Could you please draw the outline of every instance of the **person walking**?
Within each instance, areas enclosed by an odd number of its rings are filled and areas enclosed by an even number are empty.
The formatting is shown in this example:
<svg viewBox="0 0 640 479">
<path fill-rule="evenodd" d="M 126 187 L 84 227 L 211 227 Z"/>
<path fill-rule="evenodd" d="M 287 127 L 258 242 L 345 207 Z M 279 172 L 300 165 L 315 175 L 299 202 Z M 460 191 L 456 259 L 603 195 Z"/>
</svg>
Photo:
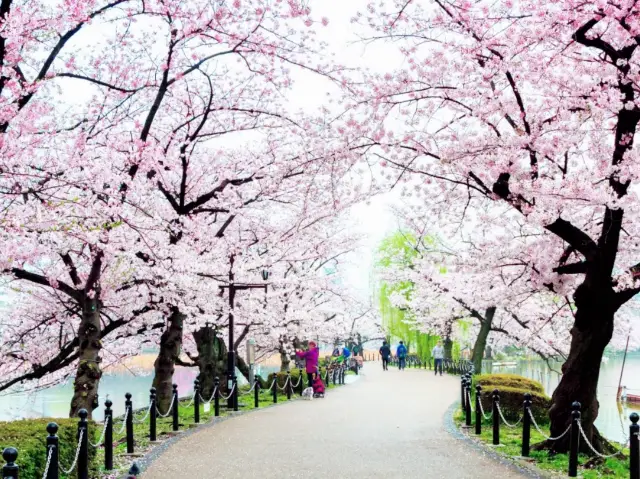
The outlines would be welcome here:
<svg viewBox="0 0 640 479">
<path fill-rule="evenodd" d="M 405 368 L 407 352 L 407 349 L 403 342 L 404 341 L 400 341 L 399 345 L 397 348 L 396 354 L 398 358 L 399 370 L 404 370 Z"/>
<path fill-rule="evenodd" d="M 296 356 L 300 358 L 305 360 L 305 370 L 307 374 L 308 383 L 309 387 L 313 383 L 314 375 L 318 373 L 319 349 L 314 341 L 309 341 L 307 351 L 297 351 Z"/>
<path fill-rule="evenodd" d="M 444 350 L 442 346 L 442 342 L 438 341 L 437 345 L 433 348 L 432 352 L 432 356 L 435 361 L 434 370 L 436 376 L 439 370 L 441 377 L 443 373 L 443 366 Z"/>
<path fill-rule="evenodd" d="M 382 359 L 383 371 L 388 371 L 388 367 L 389 361 L 391 354 L 391 349 L 385 340 L 384 342 L 383 340 L 383 344 L 379 351 L 380 355 Z"/>
</svg>

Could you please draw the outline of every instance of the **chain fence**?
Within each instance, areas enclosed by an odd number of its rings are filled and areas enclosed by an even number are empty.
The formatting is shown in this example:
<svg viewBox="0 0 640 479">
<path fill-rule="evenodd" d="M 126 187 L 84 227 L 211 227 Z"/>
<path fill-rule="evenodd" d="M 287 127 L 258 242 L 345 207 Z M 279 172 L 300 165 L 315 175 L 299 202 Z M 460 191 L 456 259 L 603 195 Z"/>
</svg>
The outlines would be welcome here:
<svg viewBox="0 0 640 479">
<path fill-rule="evenodd" d="M 74 460 L 70 468 L 69 469 L 65 469 L 61 466 L 60 465 L 60 470 L 63 474 L 68 475 L 72 473 L 76 467 L 78 462 L 82 442 L 85 431 L 84 429 L 80 429 L 78 443 L 76 451 Z"/>
<path fill-rule="evenodd" d="M 90 441 L 89 439 L 88 444 L 95 448 L 99 447 L 102 443 L 105 437 L 106 432 L 109 421 L 109 416 L 106 416 L 104 421 L 103 424 L 103 428 L 100 437 L 96 443 L 95 444 Z"/>
</svg>

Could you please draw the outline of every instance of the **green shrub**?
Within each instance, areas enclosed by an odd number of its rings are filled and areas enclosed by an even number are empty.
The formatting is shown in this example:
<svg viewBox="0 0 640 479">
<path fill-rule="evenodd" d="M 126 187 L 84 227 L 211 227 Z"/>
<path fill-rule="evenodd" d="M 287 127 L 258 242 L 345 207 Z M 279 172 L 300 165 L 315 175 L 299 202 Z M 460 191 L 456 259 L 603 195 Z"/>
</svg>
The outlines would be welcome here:
<svg viewBox="0 0 640 479">
<path fill-rule="evenodd" d="M 490 414 L 492 406 L 492 395 L 495 388 L 499 391 L 500 403 L 500 408 L 505 418 L 509 421 L 516 421 L 522 417 L 523 413 L 524 394 L 529 393 L 532 395 L 532 404 L 531 409 L 537 423 L 544 423 L 548 422 L 548 411 L 551 406 L 551 399 L 547 396 L 538 392 L 533 392 L 527 389 L 523 389 L 504 387 L 489 387 L 482 390 L 481 399 L 483 408 L 486 415 Z"/>
<path fill-rule="evenodd" d="M 18 458 L 16 463 L 20 466 L 20 479 L 41 479 L 43 475 L 47 457 L 46 446 L 46 427 L 49 422 L 56 422 L 59 427 L 58 433 L 60 448 L 59 455 L 60 465 L 65 468 L 69 468 L 74 461 L 77 445 L 77 419 L 27 419 L 10 422 L 0 422 L 0 450 L 9 447 L 15 447 L 18 451 Z M 102 457 L 102 448 L 97 455 L 95 449 L 89 445 L 90 477 L 94 478 L 99 476 L 97 467 L 97 463 Z M 95 427 L 90 424 L 89 438 L 94 441 L 93 434 Z M 69 477 L 69 479 L 77 478 L 75 470 Z"/>
<path fill-rule="evenodd" d="M 474 378 L 474 383 L 479 384 L 485 389 L 499 389 L 502 387 L 519 389 L 523 389 L 532 393 L 535 392 L 544 395 L 544 389 L 541 383 L 516 374 L 482 374 L 484 375 L 479 375 Z"/>
</svg>

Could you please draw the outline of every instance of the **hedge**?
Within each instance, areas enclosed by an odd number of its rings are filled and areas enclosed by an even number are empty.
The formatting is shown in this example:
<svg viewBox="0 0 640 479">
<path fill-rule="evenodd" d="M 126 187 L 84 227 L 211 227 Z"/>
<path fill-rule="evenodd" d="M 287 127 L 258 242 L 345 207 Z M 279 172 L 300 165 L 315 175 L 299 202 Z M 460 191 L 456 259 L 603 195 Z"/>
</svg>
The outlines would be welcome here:
<svg viewBox="0 0 640 479">
<path fill-rule="evenodd" d="M 544 393 L 544 389 L 540 383 L 521 376 L 510 374 L 486 374 L 475 377 L 473 391 L 475 391 L 475 384 L 480 384 L 482 388 L 481 402 L 486 415 L 490 413 L 492 406 L 492 395 L 494 390 L 498 389 L 500 398 L 500 407 L 506 419 L 512 421 L 516 421 L 521 418 L 523 411 L 524 396 L 527 392 L 532 395 L 532 411 L 537 423 L 544 423 L 548 421 L 548 411 L 551 406 L 551 399 Z"/>
<path fill-rule="evenodd" d="M 69 468 L 74 461 L 77 445 L 77 429 L 78 419 L 29 419 L 6 422 L 0 422 L 0 450 L 9 447 L 15 447 L 18 451 L 17 463 L 20 468 L 20 479 L 41 479 L 43 475 L 47 457 L 46 452 L 46 427 L 49 422 L 55 422 L 59 427 L 58 433 L 60 449 L 59 458 L 61 467 Z M 89 450 L 90 478 L 99 477 L 97 462 L 102 458 L 102 448 L 99 449 L 100 453 L 96 455 L 96 449 L 90 446 Z M 93 434 L 95 428 L 89 421 L 89 438 L 94 441 Z M 76 470 L 69 476 L 60 475 L 71 479 L 76 479 Z"/>
<path fill-rule="evenodd" d="M 539 393 L 544 395 L 545 391 L 541 383 L 519 375 L 511 374 L 483 374 L 475 377 L 474 382 L 481 385 L 485 389 L 490 388 L 494 389 L 502 387 L 521 389 L 523 389 L 533 392 Z"/>
</svg>

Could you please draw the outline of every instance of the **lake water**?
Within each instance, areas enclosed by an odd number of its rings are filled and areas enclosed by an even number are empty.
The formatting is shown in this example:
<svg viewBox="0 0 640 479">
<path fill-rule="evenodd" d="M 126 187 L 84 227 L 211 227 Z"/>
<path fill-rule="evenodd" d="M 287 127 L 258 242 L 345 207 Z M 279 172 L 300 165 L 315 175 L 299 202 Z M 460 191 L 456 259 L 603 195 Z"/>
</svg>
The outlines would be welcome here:
<svg viewBox="0 0 640 479">
<path fill-rule="evenodd" d="M 629 415 L 634 411 L 640 413 L 640 404 L 618 406 L 616 399 L 617 389 L 622 367 L 623 355 L 608 355 L 608 361 L 602 362 L 598 390 L 598 396 L 600 407 L 596 425 L 604 436 L 615 441 L 624 442 L 629 434 Z M 560 380 L 561 363 L 552 363 L 551 369 L 546 362 L 539 360 L 519 360 L 515 366 L 495 366 L 493 361 L 483 361 L 483 373 L 509 373 L 518 374 L 541 382 L 549 396 L 553 393 Z M 631 394 L 640 394 L 640 353 L 630 353 L 627 357 L 622 381 L 622 385 L 627 387 Z"/>
<path fill-rule="evenodd" d="M 69 382 L 37 392 L 17 392 L 0 396 L 0 421 L 14 420 L 23 418 L 46 417 L 56 418 L 68 417 L 70 404 L 73 393 L 73 383 L 70 379 Z M 126 371 L 104 374 L 99 386 L 100 407 L 94 411 L 93 418 L 100 421 L 104 415 L 104 401 L 109 397 L 113 403 L 112 408 L 116 416 L 124 414 L 125 393 L 132 393 L 133 408 L 143 408 L 149 404 L 149 392 L 153 379 L 153 370 L 133 373 Z M 198 373 L 196 368 L 175 367 L 174 383 L 178 385 L 178 392 L 181 397 L 190 395 L 193 391 L 193 383 Z M 274 371 L 277 367 L 258 366 L 256 372 L 263 375 L 267 375 Z M 238 380 L 241 385 L 247 382 L 238 370 Z"/>
</svg>

